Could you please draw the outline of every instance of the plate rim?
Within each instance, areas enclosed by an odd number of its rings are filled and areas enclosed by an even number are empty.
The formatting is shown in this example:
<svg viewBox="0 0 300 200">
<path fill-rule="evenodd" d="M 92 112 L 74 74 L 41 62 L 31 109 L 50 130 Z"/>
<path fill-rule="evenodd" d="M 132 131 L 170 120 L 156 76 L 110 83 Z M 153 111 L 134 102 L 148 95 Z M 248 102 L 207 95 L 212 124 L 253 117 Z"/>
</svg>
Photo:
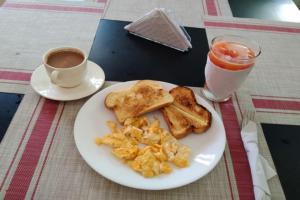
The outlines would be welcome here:
<svg viewBox="0 0 300 200">
<path fill-rule="evenodd" d="M 103 80 L 101 84 L 100 84 L 98 88 L 91 92 L 84 95 L 80 96 L 76 98 L 60 98 L 56 98 L 52 96 L 49 96 L 42 94 L 37 90 L 35 85 L 33 85 L 33 78 L 32 78 L 38 69 L 43 67 L 43 64 L 39 65 L 32 73 L 30 81 L 31 88 L 38 94 L 43 97 L 47 99 L 58 101 L 69 101 L 78 100 L 89 96 L 92 95 L 100 89 L 104 84 L 106 80 L 105 79 L 106 77 L 104 71 L 101 66 L 94 62 L 89 60 L 87 60 L 87 67 L 92 67 L 89 63 L 96 66 L 102 74 L 103 76 Z M 52 84 L 51 81 L 50 84 Z M 75 88 L 79 86 L 74 87 Z M 70 89 L 72 89 L 71 87 Z"/>
<path fill-rule="evenodd" d="M 79 148 L 78 146 L 78 142 L 76 139 L 76 135 L 75 133 L 76 127 L 78 123 L 78 117 L 86 105 L 92 98 L 100 93 L 104 92 L 113 86 L 116 87 L 121 86 L 124 84 L 133 84 L 140 80 L 132 80 L 130 81 L 118 82 L 107 87 L 96 93 L 85 102 L 79 110 L 75 119 L 73 130 L 75 144 L 77 149 L 79 153 L 82 158 L 86 163 L 90 167 L 98 174 L 113 182 L 123 186 L 129 187 L 130 188 L 146 190 L 151 190 L 155 191 L 172 189 L 187 185 L 196 181 L 202 178 L 211 172 L 216 166 L 220 161 L 225 151 L 226 143 L 227 142 L 225 129 L 222 118 L 219 115 L 215 109 L 210 105 L 209 104 L 206 99 L 197 94 L 195 94 L 196 98 L 199 98 L 203 100 L 211 107 L 213 112 L 215 112 L 216 115 L 219 119 L 221 127 L 222 127 L 224 139 L 224 143 L 222 144 L 222 148 L 220 148 L 222 153 L 219 154 L 219 157 L 217 157 L 215 162 L 211 165 L 211 167 L 206 173 L 201 176 L 195 176 L 187 181 L 183 183 L 181 182 L 177 184 L 173 184 L 172 186 L 158 187 L 145 187 L 133 186 L 133 185 L 122 182 L 119 181 L 105 174 L 100 173 L 90 162 L 86 160 Z M 155 81 L 160 82 L 165 84 L 169 84 L 175 87 L 179 85 L 162 81 L 152 80 Z M 146 79 L 149 80 L 151 79 Z M 121 91 L 120 87 L 119 88 Z"/>
</svg>

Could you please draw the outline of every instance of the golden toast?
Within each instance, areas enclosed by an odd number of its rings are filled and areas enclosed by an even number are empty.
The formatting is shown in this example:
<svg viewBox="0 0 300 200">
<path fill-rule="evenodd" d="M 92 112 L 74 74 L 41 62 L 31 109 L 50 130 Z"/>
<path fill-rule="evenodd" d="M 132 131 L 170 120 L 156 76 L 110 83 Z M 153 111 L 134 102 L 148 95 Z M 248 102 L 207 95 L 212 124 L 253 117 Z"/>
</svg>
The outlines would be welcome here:
<svg viewBox="0 0 300 200">
<path fill-rule="evenodd" d="M 192 132 L 201 133 L 205 131 L 210 127 L 211 123 L 211 114 L 206 108 L 201 105 L 197 103 L 195 96 L 192 90 L 186 87 L 177 87 L 172 89 L 169 93 L 173 96 L 174 102 L 170 105 L 163 108 L 161 110 L 166 121 L 172 134 L 177 138 L 181 138 L 187 135 Z"/>
<path fill-rule="evenodd" d="M 105 106 L 110 109 L 113 110 L 119 122 L 122 123 L 128 118 L 140 116 L 141 115 L 158 109 L 167 105 L 171 104 L 174 100 L 173 96 L 163 89 L 160 84 L 154 81 L 148 80 L 142 80 L 137 82 L 134 86 L 126 90 L 117 92 L 113 92 L 107 95 L 105 101 Z"/>
</svg>

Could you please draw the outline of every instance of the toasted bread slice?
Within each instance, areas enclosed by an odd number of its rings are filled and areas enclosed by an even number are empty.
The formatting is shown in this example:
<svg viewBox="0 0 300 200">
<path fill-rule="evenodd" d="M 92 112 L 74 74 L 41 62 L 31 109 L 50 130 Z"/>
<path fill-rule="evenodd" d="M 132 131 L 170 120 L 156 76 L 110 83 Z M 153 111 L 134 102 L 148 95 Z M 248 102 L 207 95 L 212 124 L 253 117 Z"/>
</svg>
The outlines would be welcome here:
<svg viewBox="0 0 300 200">
<path fill-rule="evenodd" d="M 194 127 L 194 131 L 197 133 L 201 133 L 205 131 L 210 127 L 211 123 L 211 113 L 203 106 L 197 103 L 194 93 L 192 90 L 186 87 L 176 87 L 171 90 L 170 93 L 174 98 L 174 105 L 184 112 L 185 116 L 189 118 L 191 122 Z"/>
<path fill-rule="evenodd" d="M 164 106 L 171 104 L 175 99 L 166 91 L 162 88 L 160 84 L 154 81 L 148 80 L 141 80 L 143 81 L 138 81 L 135 85 L 128 89 L 123 91 L 115 92 L 108 94 L 105 100 L 105 106 L 110 109 L 113 110 L 119 122 L 123 123 L 127 118 L 136 117 L 151 111 L 156 110 Z"/>
<path fill-rule="evenodd" d="M 171 132 L 175 138 L 179 139 L 184 137 L 193 130 L 192 129 L 192 128 L 189 121 L 183 116 L 181 112 L 178 111 L 174 105 L 171 105 L 167 106 L 162 109 L 161 110 L 163 114 L 165 120 Z"/>
<path fill-rule="evenodd" d="M 206 108 L 201 105 L 197 103 L 195 96 L 192 90 L 188 88 L 184 87 L 176 87 L 171 90 L 170 93 L 174 98 L 173 104 L 162 109 L 162 112 L 172 134 L 177 138 L 181 138 L 185 136 L 190 132 L 201 133 L 205 131 L 210 127 L 211 123 L 211 114 Z"/>
</svg>

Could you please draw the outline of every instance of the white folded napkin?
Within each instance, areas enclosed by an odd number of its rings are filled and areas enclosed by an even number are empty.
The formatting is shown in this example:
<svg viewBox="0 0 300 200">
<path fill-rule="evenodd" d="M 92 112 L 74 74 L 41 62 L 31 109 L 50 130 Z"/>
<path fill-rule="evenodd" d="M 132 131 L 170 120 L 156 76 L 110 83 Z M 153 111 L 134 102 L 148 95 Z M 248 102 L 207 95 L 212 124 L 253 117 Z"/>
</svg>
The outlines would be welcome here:
<svg viewBox="0 0 300 200">
<path fill-rule="evenodd" d="M 255 123 L 251 121 L 249 121 L 249 123 L 242 129 L 241 134 L 244 145 L 245 150 L 246 150 L 251 171 L 251 172 L 253 183 L 254 190 L 255 200 L 269 200 L 271 199 L 271 195 L 269 187 L 267 182 L 268 180 L 276 175 L 276 172 L 271 168 L 269 164 L 259 153 L 258 145 L 257 128 Z"/>
<path fill-rule="evenodd" d="M 137 20 L 125 26 L 124 29 L 128 31 L 133 34 L 164 45 L 183 51 L 188 51 L 189 48 L 192 48 L 189 35 L 186 32 L 178 23 L 170 13 L 166 9 L 162 8 L 156 8 L 154 9 Z"/>
</svg>

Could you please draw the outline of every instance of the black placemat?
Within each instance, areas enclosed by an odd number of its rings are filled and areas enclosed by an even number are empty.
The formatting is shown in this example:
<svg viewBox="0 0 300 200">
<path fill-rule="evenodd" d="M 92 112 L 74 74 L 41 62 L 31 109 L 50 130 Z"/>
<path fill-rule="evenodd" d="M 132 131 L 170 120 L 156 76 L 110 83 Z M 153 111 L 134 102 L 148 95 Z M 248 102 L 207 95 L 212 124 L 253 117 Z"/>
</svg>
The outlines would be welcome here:
<svg viewBox="0 0 300 200">
<path fill-rule="evenodd" d="M 228 0 L 229 4 L 231 8 L 232 13 L 234 17 L 251 18 L 266 19 L 282 21 L 291 21 L 291 16 L 287 14 L 288 10 L 294 10 L 298 8 L 292 0 Z M 300 12 L 299 10 L 299 14 L 300 16 Z"/>
<path fill-rule="evenodd" d="M 0 142 L 1 142 L 11 121 L 14 115 L 17 110 L 20 103 L 24 95 L 22 94 L 8 93 L 4 93 L 0 92 Z"/>
<path fill-rule="evenodd" d="M 197 28 L 186 28 L 187 31 L 192 39 L 192 44 L 193 48 L 188 52 L 184 53 L 164 46 L 132 35 L 128 33 L 124 30 L 124 26 L 131 22 L 129 22 L 110 20 L 101 20 L 90 52 L 89 59 L 95 62 L 101 66 L 105 72 L 106 80 L 115 81 L 124 81 L 146 79 L 160 80 L 181 85 L 196 86 L 203 86 L 205 81 L 204 76 L 204 68 L 206 63 L 206 59 L 208 51 L 208 43 L 205 29 Z"/>
<path fill-rule="evenodd" d="M 263 124 L 262 125 L 263 131 L 269 147 L 270 151 L 280 179 L 285 195 L 287 199 L 299 199 L 300 195 L 300 188 L 299 190 L 300 182 L 300 130 L 300 126 L 292 125 Z"/>
</svg>

